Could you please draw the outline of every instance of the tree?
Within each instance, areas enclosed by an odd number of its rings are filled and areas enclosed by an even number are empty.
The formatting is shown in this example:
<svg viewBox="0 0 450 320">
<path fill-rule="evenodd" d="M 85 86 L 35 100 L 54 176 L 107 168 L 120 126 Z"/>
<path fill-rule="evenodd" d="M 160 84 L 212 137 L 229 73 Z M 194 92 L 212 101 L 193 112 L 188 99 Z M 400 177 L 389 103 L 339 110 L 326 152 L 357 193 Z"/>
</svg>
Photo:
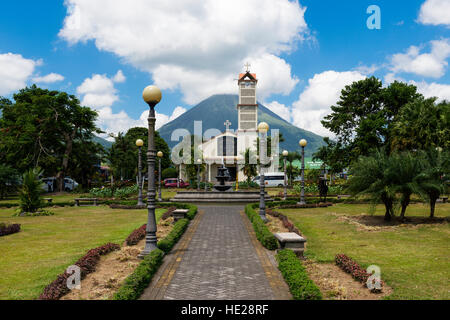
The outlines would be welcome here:
<svg viewBox="0 0 450 320">
<path fill-rule="evenodd" d="M 387 173 L 390 164 L 389 157 L 382 151 L 376 151 L 373 156 L 366 157 L 362 156 L 352 165 L 351 170 L 352 177 L 349 179 L 348 190 L 356 197 L 364 196 L 368 197 L 372 202 L 373 206 L 376 206 L 381 201 L 385 207 L 385 220 L 390 221 L 394 215 L 395 190 L 389 180 L 389 176 Z"/>
<path fill-rule="evenodd" d="M 340 99 L 335 106 L 331 107 L 332 113 L 324 118 L 322 125 L 336 135 L 336 141 L 332 143 L 329 139 L 326 147 L 322 148 L 314 157 L 322 160 L 332 167 L 340 161 L 340 167 L 345 168 L 362 156 L 368 156 L 378 149 L 382 149 L 389 155 L 391 151 L 390 147 L 392 139 L 392 125 L 396 120 L 401 109 L 407 104 L 421 98 L 415 86 L 397 82 L 392 83 L 389 87 L 383 89 L 381 80 L 372 77 L 367 79 L 355 82 L 351 85 L 345 87 L 342 91 Z"/>
<path fill-rule="evenodd" d="M 319 148 L 319 149 L 313 156 L 313 160 L 319 160 L 323 161 L 325 166 L 329 167 L 332 174 L 336 174 L 341 172 L 347 167 L 350 162 L 349 156 L 349 152 L 346 151 L 342 144 L 334 141 L 325 136 L 324 141 L 326 145 Z"/>
<path fill-rule="evenodd" d="M 253 177 L 257 176 L 258 172 L 258 168 L 256 163 L 254 164 L 250 163 L 252 162 L 251 160 L 252 158 L 256 158 L 256 156 L 253 151 L 249 148 L 243 153 L 244 159 L 244 164 L 240 166 L 240 169 L 247 178 L 247 182 L 249 185 Z"/>
<path fill-rule="evenodd" d="M 36 168 L 29 170 L 23 174 L 23 179 L 22 186 L 19 193 L 20 206 L 22 213 L 34 213 L 43 207 L 43 201 L 41 196 L 43 184 L 39 177 L 43 174 L 40 168 Z"/>
<path fill-rule="evenodd" d="M 430 148 L 435 148 L 440 147 L 447 150 L 450 146 L 450 103 L 445 101 L 438 104 L 435 103 L 436 98 L 425 99 L 421 98 L 413 101 L 405 105 L 401 110 L 397 119 L 393 124 L 391 146 L 391 150 L 426 150 Z"/>
<path fill-rule="evenodd" d="M 450 159 L 450 155 L 448 151 L 444 151 L 437 148 L 437 150 L 432 148 L 426 152 L 422 151 L 420 155 L 420 160 L 422 164 L 421 173 L 418 175 L 417 180 L 422 191 L 422 194 L 425 194 L 430 204 L 430 218 L 434 219 L 436 201 L 439 198 L 441 194 L 445 193 L 447 187 L 446 180 L 450 173 L 449 163 Z"/>
<path fill-rule="evenodd" d="M 18 177 L 18 172 L 14 169 L 9 166 L 7 166 L 0 164 L 0 199 L 4 199 L 8 194 L 13 192 L 16 191 L 19 184 Z"/>
<path fill-rule="evenodd" d="M 102 132 L 95 124 L 98 114 L 89 108 L 80 106 L 80 102 L 74 95 L 70 95 L 64 92 L 45 90 L 34 85 L 21 90 L 13 96 L 15 103 L 5 99 L 0 99 L 0 108 L 2 115 L 0 122 L 0 161 L 10 165 L 22 172 L 32 168 L 41 167 L 47 175 L 56 175 L 59 183 L 59 190 L 63 191 L 64 181 L 73 154 L 74 144 L 92 140 L 93 134 Z"/>
<path fill-rule="evenodd" d="M 289 152 L 289 153 L 287 157 L 287 164 L 286 168 L 287 174 L 289 181 L 289 185 L 292 185 L 294 176 L 297 176 L 300 172 L 300 170 L 293 165 L 293 162 L 297 160 L 301 161 L 302 157 L 302 155 L 300 153 L 296 152 Z"/>
<path fill-rule="evenodd" d="M 68 172 L 71 177 L 80 183 L 83 188 L 86 189 L 90 188 L 90 182 L 99 172 L 99 167 L 101 163 L 105 158 L 107 153 L 103 147 L 99 144 L 92 141 L 86 141 L 83 143 L 79 143 L 78 141 L 74 144 L 72 160 L 69 164 Z"/>
</svg>

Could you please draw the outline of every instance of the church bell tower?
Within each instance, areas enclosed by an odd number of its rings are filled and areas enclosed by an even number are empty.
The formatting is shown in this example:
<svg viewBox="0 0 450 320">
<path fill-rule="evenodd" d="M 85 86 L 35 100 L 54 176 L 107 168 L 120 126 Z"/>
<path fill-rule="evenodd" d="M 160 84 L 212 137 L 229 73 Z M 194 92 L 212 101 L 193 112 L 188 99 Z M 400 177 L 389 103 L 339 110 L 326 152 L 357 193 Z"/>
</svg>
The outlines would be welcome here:
<svg viewBox="0 0 450 320">
<path fill-rule="evenodd" d="M 239 84 L 239 103 L 237 107 L 238 108 L 239 124 L 239 132 L 256 132 L 258 123 L 258 107 L 256 95 L 256 90 L 258 81 L 255 74 L 249 72 L 249 64 L 246 64 L 247 72 L 239 75 L 238 86 Z"/>
</svg>

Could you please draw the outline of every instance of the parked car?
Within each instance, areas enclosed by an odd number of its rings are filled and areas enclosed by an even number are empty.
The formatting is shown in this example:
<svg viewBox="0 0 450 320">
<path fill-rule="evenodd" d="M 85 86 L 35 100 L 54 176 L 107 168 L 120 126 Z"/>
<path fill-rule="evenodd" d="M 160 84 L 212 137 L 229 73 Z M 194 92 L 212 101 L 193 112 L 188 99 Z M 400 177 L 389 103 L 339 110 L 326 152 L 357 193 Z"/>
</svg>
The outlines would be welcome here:
<svg viewBox="0 0 450 320">
<path fill-rule="evenodd" d="M 42 179 L 43 183 L 44 183 L 43 188 L 46 192 L 54 192 L 58 190 L 58 182 L 56 178 L 54 177 L 48 177 L 50 178 L 46 178 Z M 79 184 L 74 180 L 67 176 L 64 180 L 64 191 L 69 192 L 73 191 L 77 188 Z"/>
<path fill-rule="evenodd" d="M 178 186 L 178 179 L 174 178 L 169 178 L 171 179 L 165 179 L 164 182 L 164 186 L 167 188 L 177 188 Z M 187 182 L 185 182 L 181 179 L 180 178 L 179 187 L 182 188 L 186 188 L 190 186 L 191 185 Z"/>
<path fill-rule="evenodd" d="M 283 187 L 284 185 L 284 173 L 265 173 L 265 186 L 268 187 Z M 257 177 L 253 179 L 253 182 L 259 185 L 260 185 L 260 176 L 257 176 Z"/>
</svg>

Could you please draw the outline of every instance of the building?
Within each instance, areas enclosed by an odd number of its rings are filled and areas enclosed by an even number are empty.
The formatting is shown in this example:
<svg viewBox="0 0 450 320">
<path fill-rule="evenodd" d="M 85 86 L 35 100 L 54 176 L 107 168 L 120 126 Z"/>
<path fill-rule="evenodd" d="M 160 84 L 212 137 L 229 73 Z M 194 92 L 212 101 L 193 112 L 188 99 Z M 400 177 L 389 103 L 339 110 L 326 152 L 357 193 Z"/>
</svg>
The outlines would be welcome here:
<svg viewBox="0 0 450 320">
<path fill-rule="evenodd" d="M 258 115 L 257 88 L 258 80 L 255 74 L 248 71 L 239 75 L 238 83 L 239 91 L 239 102 L 237 106 L 238 118 L 238 130 L 231 130 L 232 123 L 224 118 L 226 130 L 219 135 L 215 136 L 208 140 L 203 142 L 200 148 L 203 155 L 203 163 L 206 164 L 206 170 L 203 174 L 202 180 L 204 181 L 206 176 L 208 182 L 215 183 L 218 172 L 218 168 L 224 164 L 228 169 L 231 176 L 232 180 L 246 181 L 247 177 L 240 171 L 241 166 L 244 162 L 244 155 L 247 149 L 250 149 L 256 156 L 258 136 Z M 266 168 L 264 172 L 278 172 L 279 152 L 273 152 L 277 155 L 271 158 L 272 162 L 270 168 Z M 182 166 L 182 170 L 180 170 L 180 177 L 185 180 L 187 179 Z M 277 147 L 274 151 L 278 151 Z"/>
</svg>

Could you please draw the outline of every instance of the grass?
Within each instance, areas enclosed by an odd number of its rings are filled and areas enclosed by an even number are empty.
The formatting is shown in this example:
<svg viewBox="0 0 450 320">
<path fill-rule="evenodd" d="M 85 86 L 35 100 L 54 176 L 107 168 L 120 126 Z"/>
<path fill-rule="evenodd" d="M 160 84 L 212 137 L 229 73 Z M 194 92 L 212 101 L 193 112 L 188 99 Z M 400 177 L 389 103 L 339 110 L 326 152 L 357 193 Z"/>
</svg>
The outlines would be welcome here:
<svg viewBox="0 0 450 320">
<path fill-rule="evenodd" d="M 15 209 L 0 209 L 0 221 L 8 223 L 18 223 L 22 225 L 22 231 L 16 234 L 0 238 L 0 250 L 1 254 L 0 265 L 0 300 L 10 300 L 33 299 L 37 298 L 44 288 L 69 266 L 73 264 L 90 249 L 103 245 L 109 242 L 122 244 L 128 235 L 135 229 L 147 222 L 147 210 L 112 210 L 105 206 L 100 207 L 62 208 L 50 208 L 56 215 L 49 217 L 11 217 Z M 156 214 L 158 220 L 166 209 L 158 209 Z"/>
<path fill-rule="evenodd" d="M 369 214 L 369 205 L 352 205 L 340 204 L 329 208 L 276 210 L 289 217 L 308 239 L 306 255 L 310 258 L 320 262 L 332 263 L 336 254 L 341 253 L 348 255 L 364 267 L 374 264 L 381 268 L 382 279 L 395 290 L 389 298 L 394 299 L 450 299 L 448 279 L 450 279 L 450 228 L 448 223 L 442 224 L 411 226 L 403 226 L 376 232 L 358 231 L 356 226 L 344 221 L 340 221 L 330 213 L 342 215 L 358 215 L 364 213 Z M 421 204 L 416 204 L 408 206 L 407 217 L 428 217 L 429 207 Z M 437 204 L 436 211 L 436 217 L 450 217 L 450 204 Z M 374 214 L 384 216 L 383 208 L 379 205 Z"/>
</svg>

